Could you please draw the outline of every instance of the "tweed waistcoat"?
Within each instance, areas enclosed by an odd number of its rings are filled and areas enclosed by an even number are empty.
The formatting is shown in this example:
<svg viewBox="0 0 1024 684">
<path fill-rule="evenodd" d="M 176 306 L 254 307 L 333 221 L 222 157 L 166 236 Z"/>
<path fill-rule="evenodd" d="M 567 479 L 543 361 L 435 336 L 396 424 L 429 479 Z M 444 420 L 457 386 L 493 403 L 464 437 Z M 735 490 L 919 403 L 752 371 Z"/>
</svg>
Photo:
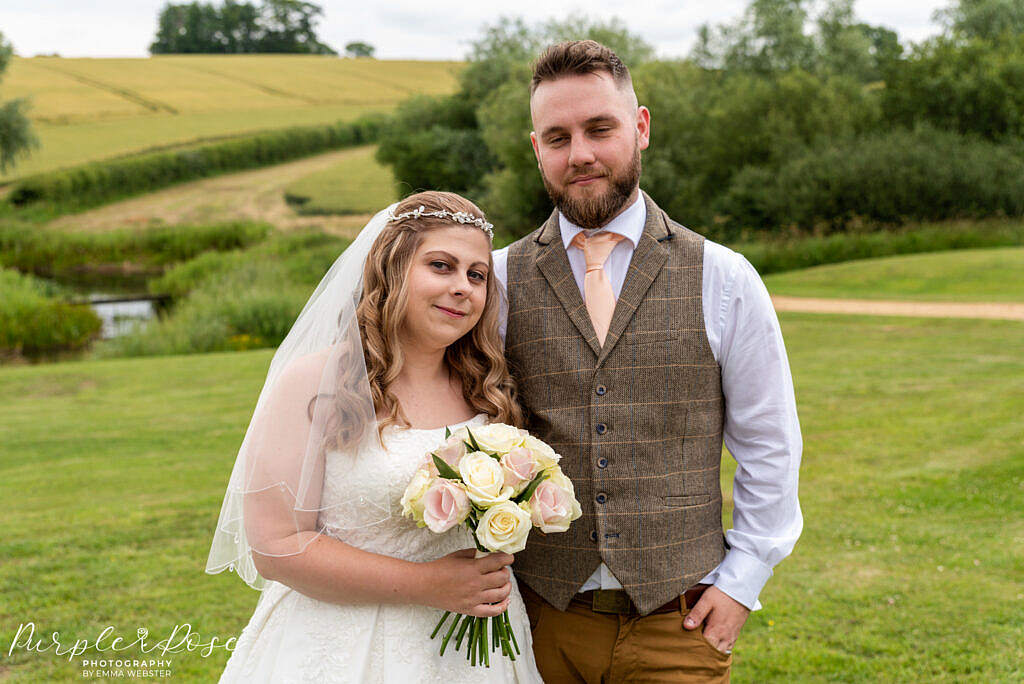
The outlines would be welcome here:
<svg viewBox="0 0 1024 684">
<path fill-rule="evenodd" d="M 561 468 L 573 482 L 584 514 L 566 533 L 544 535 L 534 529 L 525 550 L 515 556 L 515 574 L 558 609 L 565 610 L 574 595 L 603 560 L 643 615 L 684 592 L 719 564 L 726 553 L 721 516 L 722 498 L 719 484 L 724 406 L 719 369 L 706 335 L 702 306 L 703 237 L 670 220 L 645 193 L 647 217 L 643 233 L 633 255 L 603 347 L 598 341 L 565 252 L 556 211 L 540 229 L 511 245 L 508 251 L 506 356 L 516 381 L 530 432 L 551 445 L 562 457 Z"/>
</svg>

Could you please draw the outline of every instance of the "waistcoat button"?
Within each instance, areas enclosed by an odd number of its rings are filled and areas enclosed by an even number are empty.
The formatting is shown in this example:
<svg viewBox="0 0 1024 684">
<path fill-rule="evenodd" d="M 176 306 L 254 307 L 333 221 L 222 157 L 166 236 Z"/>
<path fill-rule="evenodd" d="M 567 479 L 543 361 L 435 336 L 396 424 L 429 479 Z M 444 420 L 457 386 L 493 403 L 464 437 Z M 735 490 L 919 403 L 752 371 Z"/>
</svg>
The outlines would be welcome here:
<svg viewBox="0 0 1024 684">
<path fill-rule="evenodd" d="M 597 395 L 600 396 L 606 395 L 605 394 L 607 390 L 605 386 L 603 385 L 598 385 L 595 390 Z"/>
<path fill-rule="evenodd" d="M 605 493 L 600 493 L 596 495 L 596 499 L 597 503 L 602 504 L 606 503 L 607 497 Z"/>
<path fill-rule="evenodd" d="M 596 426 L 596 430 L 597 434 L 602 435 L 606 433 L 607 429 L 607 428 L 606 424 L 602 423 L 598 423 Z"/>
<path fill-rule="evenodd" d="M 591 531 L 590 536 L 591 541 L 596 542 L 597 542 L 598 538 L 597 532 L 595 531 Z"/>
<path fill-rule="evenodd" d="M 606 468 L 608 464 L 607 458 L 603 457 L 602 457 L 597 460 L 597 466 L 602 469 Z"/>
</svg>

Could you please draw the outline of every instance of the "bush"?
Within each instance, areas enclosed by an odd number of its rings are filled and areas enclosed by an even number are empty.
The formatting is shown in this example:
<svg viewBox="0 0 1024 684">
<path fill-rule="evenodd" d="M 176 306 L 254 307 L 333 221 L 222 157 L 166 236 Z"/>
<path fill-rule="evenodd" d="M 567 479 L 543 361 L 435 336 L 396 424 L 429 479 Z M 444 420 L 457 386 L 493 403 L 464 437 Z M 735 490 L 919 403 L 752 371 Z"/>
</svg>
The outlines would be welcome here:
<svg viewBox="0 0 1024 684">
<path fill-rule="evenodd" d="M 552 205 L 541 178 L 529 137 L 532 128 L 528 90 L 532 72 L 522 64 L 518 69 L 512 70 L 508 80 L 491 94 L 480 108 L 481 132 L 484 142 L 499 161 L 499 168 L 489 173 L 483 180 L 486 189 L 482 206 L 500 233 L 513 237 L 525 235 L 541 224 L 551 213 Z"/>
<path fill-rule="evenodd" d="M 66 232 L 44 229 L 29 224 L 0 223 L 0 265 L 43 276 L 59 274 L 87 265 L 122 263 L 127 261 L 140 266 L 160 266 L 193 258 L 203 252 L 233 250 L 262 242 L 273 230 L 269 224 L 252 222 L 233 222 L 225 224 L 172 226 L 141 229 L 118 230 L 102 233 Z"/>
<path fill-rule="evenodd" d="M 909 59 L 898 61 L 889 75 L 881 98 L 887 121 L 909 127 L 922 123 L 965 134 L 975 134 L 992 140 L 1019 139 L 1024 136 L 1024 34 L 996 43 L 978 40 L 963 42 L 948 38 L 937 38 L 918 47 Z"/>
<path fill-rule="evenodd" d="M 0 269 L 0 358 L 34 355 L 59 351 L 79 349 L 87 345 L 100 331 L 102 322 L 89 306 L 71 304 L 63 300 L 64 292 L 53 285 L 11 270 Z"/>
<path fill-rule="evenodd" d="M 394 176 L 408 191 L 443 190 L 465 194 L 475 194 L 470 190 L 479 186 L 480 178 L 493 166 L 493 162 L 476 129 L 476 121 L 472 105 L 463 98 L 451 96 L 444 97 L 416 96 L 400 104 L 382 132 L 376 157 L 380 163 L 392 166 Z"/>
<path fill-rule="evenodd" d="M 87 164 L 73 168 L 43 173 L 28 177 L 16 182 L 8 198 L 12 205 L 20 207 L 41 203 L 57 205 L 66 210 L 82 209 L 124 197 L 153 191 L 177 183 L 227 172 L 271 165 L 329 150 L 375 142 L 381 128 L 377 118 L 364 118 L 355 121 L 316 126 L 296 127 L 246 136 L 192 148 L 149 153 Z"/>
<path fill-rule="evenodd" d="M 160 276 L 149 281 L 148 288 L 151 293 L 171 295 L 175 299 L 181 298 L 212 280 L 245 269 L 256 268 L 249 273 L 257 283 L 266 277 L 260 270 L 265 262 L 272 262 L 284 270 L 284 276 L 288 281 L 314 287 L 348 243 L 343 239 L 315 229 L 305 229 L 275 235 L 265 242 L 245 250 L 237 250 L 229 252 L 209 252 L 189 261 L 172 266 Z"/>
<path fill-rule="evenodd" d="M 874 134 L 820 146 L 773 169 L 769 167 L 748 167 L 738 174 L 727 191 L 716 203 L 716 212 L 727 216 L 729 226 L 762 229 L 793 224 L 803 229 L 820 228 L 835 232 L 863 220 L 886 223 L 992 216 L 1019 216 L 1024 214 L 1024 160 L 1007 147 L 930 128 L 913 131 L 900 130 Z"/>
<path fill-rule="evenodd" d="M 688 225 L 711 225 L 715 219 L 715 202 L 730 185 L 737 173 L 746 167 L 762 167 L 770 171 L 830 140 L 851 138 L 871 129 L 877 120 L 877 106 L 872 94 L 849 77 L 821 76 L 798 70 L 767 77 L 741 73 L 722 75 L 701 71 L 686 62 L 653 64 L 639 71 L 636 81 L 638 96 L 652 111 L 651 147 L 644 154 L 643 187 L 670 215 Z"/>
</svg>

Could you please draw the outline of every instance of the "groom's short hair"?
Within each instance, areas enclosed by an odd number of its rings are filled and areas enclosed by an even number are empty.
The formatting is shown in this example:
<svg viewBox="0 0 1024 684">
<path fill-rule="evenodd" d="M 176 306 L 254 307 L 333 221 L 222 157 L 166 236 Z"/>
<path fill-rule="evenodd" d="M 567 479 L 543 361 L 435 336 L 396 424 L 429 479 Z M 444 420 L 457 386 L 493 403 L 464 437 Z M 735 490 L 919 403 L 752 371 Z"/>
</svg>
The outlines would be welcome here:
<svg viewBox="0 0 1024 684">
<path fill-rule="evenodd" d="M 632 88 L 632 81 L 628 68 L 610 48 L 593 40 L 580 40 L 557 43 L 547 47 L 534 65 L 530 91 L 531 97 L 541 82 L 556 80 L 562 77 L 573 75 L 581 75 L 602 72 L 609 73 L 619 88 Z"/>
</svg>

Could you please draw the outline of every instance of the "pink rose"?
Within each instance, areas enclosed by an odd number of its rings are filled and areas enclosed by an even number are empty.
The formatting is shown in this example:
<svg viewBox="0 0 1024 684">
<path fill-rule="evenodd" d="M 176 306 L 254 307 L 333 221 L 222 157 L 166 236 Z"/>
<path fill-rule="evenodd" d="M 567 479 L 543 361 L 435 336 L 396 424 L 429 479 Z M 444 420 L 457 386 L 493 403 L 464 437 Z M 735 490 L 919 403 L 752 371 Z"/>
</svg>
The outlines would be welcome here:
<svg viewBox="0 0 1024 684">
<path fill-rule="evenodd" d="M 563 486 L 560 480 L 565 477 L 554 476 L 542 481 L 537 487 L 530 500 L 531 517 L 533 524 L 545 533 L 564 532 L 569 528 L 571 522 L 579 518 L 582 513 L 581 508 L 573 493 Z"/>
<path fill-rule="evenodd" d="M 500 459 L 504 474 L 504 485 L 513 487 L 516 493 L 520 493 L 539 471 L 539 466 L 531 451 L 522 447 L 514 447 Z"/>
<path fill-rule="evenodd" d="M 429 529 L 436 533 L 442 533 L 461 523 L 467 518 L 471 508 L 470 500 L 464 488 L 458 483 L 452 480 L 437 479 L 430 487 L 422 497 L 423 515 L 424 522 Z"/>
<path fill-rule="evenodd" d="M 461 459 L 467 452 L 465 443 L 461 437 L 453 435 L 445 442 L 445 444 L 434 452 L 439 457 L 455 470 L 457 471 L 458 465 Z"/>
<path fill-rule="evenodd" d="M 461 459 L 467 452 L 463 437 L 453 434 L 444 444 L 433 452 L 426 455 L 423 464 L 432 476 L 439 477 L 439 473 L 432 456 L 436 455 L 448 464 L 454 470 L 458 473 L 458 465 Z"/>
</svg>

